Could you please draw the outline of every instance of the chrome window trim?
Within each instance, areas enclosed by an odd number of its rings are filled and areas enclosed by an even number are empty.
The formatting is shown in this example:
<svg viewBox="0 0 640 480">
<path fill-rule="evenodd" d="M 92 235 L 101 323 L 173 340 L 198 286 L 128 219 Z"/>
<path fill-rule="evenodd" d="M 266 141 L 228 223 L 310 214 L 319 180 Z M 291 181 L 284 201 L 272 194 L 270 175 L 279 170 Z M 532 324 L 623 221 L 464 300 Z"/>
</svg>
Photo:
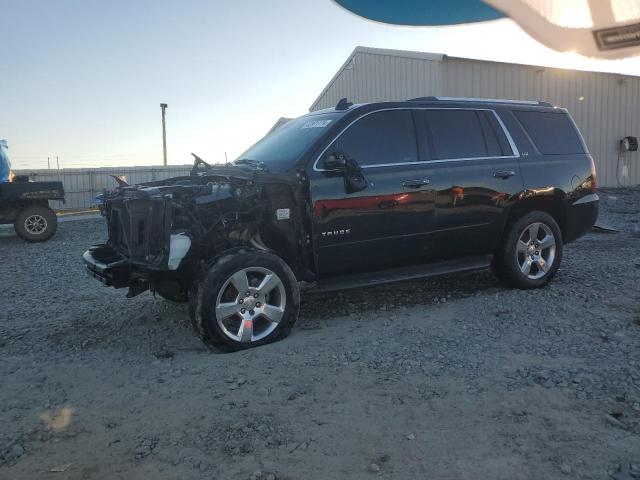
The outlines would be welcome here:
<svg viewBox="0 0 640 480">
<path fill-rule="evenodd" d="M 513 154 L 512 155 L 458 158 L 426 160 L 369 165 L 361 165 L 360 167 L 364 169 L 396 166 L 428 164 L 454 162 L 474 160 L 503 159 L 511 159 L 520 157 L 519 151 L 510 133 L 500 117 L 495 110 L 487 108 L 451 107 L 396 107 L 379 109 L 368 112 L 354 119 L 337 134 L 320 153 L 314 162 L 313 166 L 313 170 L 317 172 L 326 172 L 331 170 L 318 168 L 318 163 L 331 145 L 348 129 L 355 123 L 365 117 L 371 114 L 385 111 L 406 110 L 412 111 L 417 110 L 454 110 L 477 111 L 487 111 L 493 114 L 505 135 Z"/>
<path fill-rule="evenodd" d="M 506 159 L 513 158 L 519 158 L 514 156 L 489 156 L 487 157 L 471 157 L 451 159 L 442 159 L 426 161 L 404 162 L 397 163 L 393 163 L 370 165 L 361 166 L 361 168 L 365 169 L 403 165 L 423 164 L 444 163 L 465 161 L 474 160 Z M 326 170 L 316 170 L 319 171 L 328 171 Z"/>
<path fill-rule="evenodd" d="M 507 139 L 512 150 L 512 155 L 505 158 L 515 158 L 520 157 L 520 153 L 510 133 L 503 122 L 499 115 L 493 110 L 487 110 L 491 111 L 497 120 L 505 135 Z"/>
</svg>

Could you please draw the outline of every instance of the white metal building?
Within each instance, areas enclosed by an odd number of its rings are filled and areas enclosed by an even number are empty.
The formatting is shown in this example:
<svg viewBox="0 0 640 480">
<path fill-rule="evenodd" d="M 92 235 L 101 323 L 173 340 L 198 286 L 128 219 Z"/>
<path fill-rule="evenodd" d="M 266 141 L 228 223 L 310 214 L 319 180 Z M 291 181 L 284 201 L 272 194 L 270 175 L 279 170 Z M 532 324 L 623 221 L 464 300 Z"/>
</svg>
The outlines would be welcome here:
<svg viewBox="0 0 640 480">
<path fill-rule="evenodd" d="M 599 186 L 618 186 L 618 179 L 625 185 L 640 185 L 640 152 L 619 154 L 619 141 L 626 136 L 640 137 L 640 77 L 607 73 L 592 72 L 460 58 L 438 54 L 357 47 L 338 71 L 310 108 L 311 111 L 334 106 L 342 96 L 354 103 L 399 100 L 428 96 L 455 96 L 547 101 L 570 111 L 580 128 L 596 162 Z"/>
</svg>

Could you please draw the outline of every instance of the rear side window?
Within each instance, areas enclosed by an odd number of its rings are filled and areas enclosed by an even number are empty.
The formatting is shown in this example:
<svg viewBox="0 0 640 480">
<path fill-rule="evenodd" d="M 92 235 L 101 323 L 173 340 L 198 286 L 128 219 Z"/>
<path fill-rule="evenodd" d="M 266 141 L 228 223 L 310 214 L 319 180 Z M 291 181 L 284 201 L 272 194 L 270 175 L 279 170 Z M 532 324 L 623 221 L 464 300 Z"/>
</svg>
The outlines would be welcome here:
<svg viewBox="0 0 640 480">
<path fill-rule="evenodd" d="M 541 154 L 549 155 L 558 154 L 580 154 L 585 153 L 583 146 L 578 134 L 569 117 L 566 113 L 562 112 L 518 111 L 513 111 L 514 114 L 529 136 Z"/>
<path fill-rule="evenodd" d="M 341 135 L 336 142 L 336 148 L 355 160 L 362 166 L 414 162 L 418 160 L 417 148 L 413 118 L 411 111 L 407 110 L 391 110 L 369 114 L 358 120 Z"/>
<path fill-rule="evenodd" d="M 426 134 L 430 152 L 430 158 L 439 159 L 481 158 L 508 155 L 512 154 L 504 134 L 491 112 L 476 110 L 439 110 L 424 110 L 426 121 Z"/>
<path fill-rule="evenodd" d="M 504 156 L 511 156 L 515 154 L 506 136 L 505 131 L 500 124 L 496 116 L 496 113 L 492 111 L 483 111 L 482 113 L 490 126 L 491 131 L 497 140 L 498 141 L 500 154 Z M 485 135 L 489 136 L 490 134 Z"/>
</svg>

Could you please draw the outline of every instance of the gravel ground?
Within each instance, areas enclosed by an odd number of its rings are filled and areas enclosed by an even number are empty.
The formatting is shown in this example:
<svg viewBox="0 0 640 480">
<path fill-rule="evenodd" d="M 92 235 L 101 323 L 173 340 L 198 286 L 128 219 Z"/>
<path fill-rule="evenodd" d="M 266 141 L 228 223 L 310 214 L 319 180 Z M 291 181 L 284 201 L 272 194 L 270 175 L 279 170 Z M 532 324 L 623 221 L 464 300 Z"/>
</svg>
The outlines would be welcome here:
<svg viewBox="0 0 640 480">
<path fill-rule="evenodd" d="M 0 284 L 2 291 L 0 322 L 0 473 L 1 479 L 344 479 L 539 479 L 570 478 L 627 480 L 640 477 L 640 189 L 602 191 L 602 219 L 622 232 L 615 234 L 591 234 L 568 246 L 557 279 L 540 291 L 521 291 L 505 288 L 487 272 L 325 295 L 305 295 L 298 325 L 287 340 L 249 351 L 225 355 L 209 353 L 192 333 L 186 308 L 145 294 L 127 301 L 123 292 L 102 287 L 84 273 L 80 256 L 86 247 L 103 239 L 105 231 L 101 218 L 61 222 L 57 235 L 46 244 L 26 244 L 6 229 L 0 230 Z"/>
</svg>

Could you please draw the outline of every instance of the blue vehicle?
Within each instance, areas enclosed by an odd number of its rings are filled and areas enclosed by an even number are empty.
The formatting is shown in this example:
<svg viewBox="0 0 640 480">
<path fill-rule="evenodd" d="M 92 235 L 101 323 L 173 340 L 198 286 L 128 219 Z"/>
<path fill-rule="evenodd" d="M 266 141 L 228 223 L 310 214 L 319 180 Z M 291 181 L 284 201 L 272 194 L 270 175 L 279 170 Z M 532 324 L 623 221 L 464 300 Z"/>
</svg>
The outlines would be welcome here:
<svg viewBox="0 0 640 480">
<path fill-rule="evenodd" d="M 7 140 L 0 139 L 0 183 L 6 183 L 10 181 L 11 165 L 9 157 L 7 152 L 8 148 Z"/>
</svg>

